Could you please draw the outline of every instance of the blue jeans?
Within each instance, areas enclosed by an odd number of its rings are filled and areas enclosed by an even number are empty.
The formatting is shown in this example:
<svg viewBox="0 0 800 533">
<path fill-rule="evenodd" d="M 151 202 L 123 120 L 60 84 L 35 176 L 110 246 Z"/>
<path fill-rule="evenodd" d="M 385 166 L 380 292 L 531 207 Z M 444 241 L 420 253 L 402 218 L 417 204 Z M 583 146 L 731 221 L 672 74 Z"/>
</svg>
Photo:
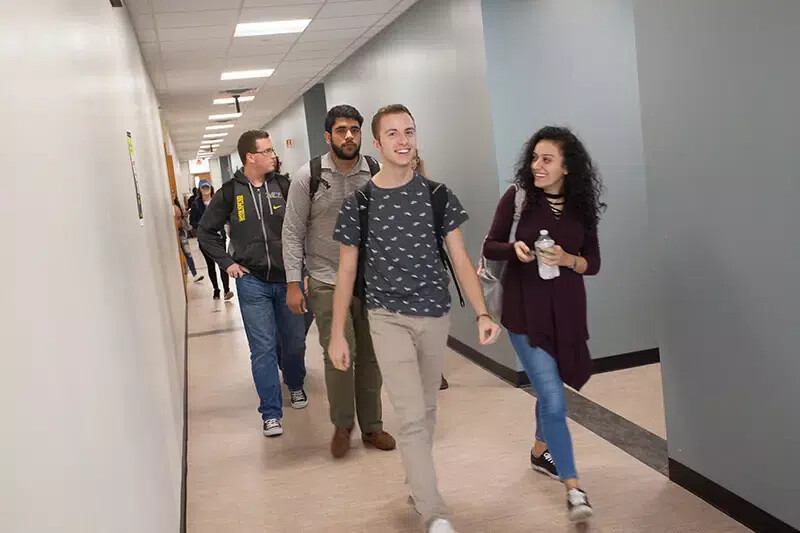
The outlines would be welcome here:
<svg viewBox="0 0 800 533">
<path fill-rule="evenodd" d="M 192 275 L 196 277 L 197 273 L 195 266 L 189 247 L 188 241 L 184 233 L 181 231 L 179 234 L 179 241 L 181 246 L 181 250 L 183 254 L 186 261 L 188 267 Z"/>
<path fill-rule="evenodd" d="M 553 357 L 543 349 L 531 346 L 526 335 L 509 333 L 511 342 L 525 370 L 536 393 L 536 439 L 546 443 L 551 454 L 561 480 L 577 479 L 572 443 L 566 420 L 566 402 L 564 386 L 559 374 L 557 364 Z"/>
<path fill-rule="evenodd" d="M 305 324 L 302 316 L 294 315 L 286 304 L 287 287 L 285 283 L 277 283 L 265 282 L 252 275 L 247 275 L 236 280 L 239 303 L 250 349 L 252 371 L 256 389 L 260 399 L 259 411 L 265 421 L 273 418 L 282 419 L 282 396 L 278 368 L 278 353 L 279 345 L 282 353 L 284 381 L 290 391 L 302 389 L 306 373 L 304 360 L 305 354 Z"/>
</svg>

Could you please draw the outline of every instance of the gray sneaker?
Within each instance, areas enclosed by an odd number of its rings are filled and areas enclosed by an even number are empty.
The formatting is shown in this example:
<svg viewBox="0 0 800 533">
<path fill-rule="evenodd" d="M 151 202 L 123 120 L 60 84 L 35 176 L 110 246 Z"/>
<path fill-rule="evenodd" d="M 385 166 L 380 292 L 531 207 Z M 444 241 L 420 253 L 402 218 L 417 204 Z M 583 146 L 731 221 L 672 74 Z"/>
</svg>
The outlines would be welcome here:
<svg viewBox="0 0 800 533">
<path fill-rule="evenodd" d="M 283 431 L 280 419 L 267 419 L 263 424 L 263 432 L 264 436 L 269 437 L 276 437 L 282 435 Z"/>
</svg>

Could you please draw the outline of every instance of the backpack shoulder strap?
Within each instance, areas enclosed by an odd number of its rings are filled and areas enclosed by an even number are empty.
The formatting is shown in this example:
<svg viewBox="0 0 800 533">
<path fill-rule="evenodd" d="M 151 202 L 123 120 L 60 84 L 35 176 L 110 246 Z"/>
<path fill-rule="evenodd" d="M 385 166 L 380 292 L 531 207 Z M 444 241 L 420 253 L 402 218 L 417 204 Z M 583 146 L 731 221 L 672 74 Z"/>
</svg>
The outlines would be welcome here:
<svg viewBox="0 0 800 533">
<path fill-rule="evenodd" d="M 288 198 L 288 191 L 290 186 L 290 182 L 289 178 L 281 174 L 276 175 L 276 180 L 285 202 Z"/>
<path fill-rule="evenodd" d="M 366 155 L 364 156 L 369 166 L 371 175 L 374 176 L 380 171 L 380 164 L 373 158 L 370 156 Z"/>
<path fill-rule="evenodd" d="M 368 225 L 369 221 L 368 212 L 371 199 L 371 192 L 369 181 L 357 190 L 355 194 L 357 199 L 360 231 L 360 246 L 362 247 L 366 245 L 366 241 L 368 234 Z"/>
<path fill-rule="evenodd" d="M 313 199 L 319 187 L 321 176 L 322 169 L 321 166 L 321 156 L 318 156 L 311 159 L 309 163 L 310 165 L 310 176 L 309 189 L 310 197 Z"/>
<path fill-rule="evenodd" d="M 434 226 L 440 258 L 450 272 L 457 291 L 461 307 L 465 307 L 466 304 L 452 264 L 445 248 L 444 219 L 448 201 L 448 190 L 445 185 L 423 177 L 427 183 L 429 188 L 434 220 Z"/>
<path fill-rule="evenodd" d="M 232 179 L 227 181 L 222 185 L 221 190 L 224 202 L 229 216 L 233 210 L 234 194 L 234 185 L 235 181 Z"/>
</svg>

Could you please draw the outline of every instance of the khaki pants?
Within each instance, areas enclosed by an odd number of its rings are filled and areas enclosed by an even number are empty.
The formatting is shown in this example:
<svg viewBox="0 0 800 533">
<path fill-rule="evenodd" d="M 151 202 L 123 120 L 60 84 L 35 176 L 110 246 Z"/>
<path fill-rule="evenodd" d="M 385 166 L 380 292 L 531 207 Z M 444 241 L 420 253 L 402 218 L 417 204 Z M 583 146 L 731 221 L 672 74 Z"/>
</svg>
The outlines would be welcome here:
<svg viewBox="0 0 800 533">
<path fill-rule="evenodd" d="M 399 421 L 398 442 L 406 472 L 410 490 L 416 506 L 426 523 L 435 518 L 447 516 L 448 510 L 438 490 L 432 452 L 436 418 L 437 400 L 450 324 L 449 314 L 441 318 L 408 316 L 383 310 L 370 310 L 369 315 L 373 342 L 378 360 L 389 396 Z"/>
<path fill-rule="evenodd" d="M 320 343 L 324 353 L 326 387 L 330 406 L 330 420 L 336 427 L 352 428 L 357 413 L 360 429 L 364 434 L 383 430 L 381 396 L 382 376 L 375 356 L 367 318 L 363 311 L 361 302 L 354 298 L 345 326 L 345 335 L 350 351 L 352 363 L 346 372 L 337 370 L 330 361 L 328 351 L 331 335 L 334 286 L 310 278 L 309 284 L 311 307 L 317 322 Z"/>
</svg>

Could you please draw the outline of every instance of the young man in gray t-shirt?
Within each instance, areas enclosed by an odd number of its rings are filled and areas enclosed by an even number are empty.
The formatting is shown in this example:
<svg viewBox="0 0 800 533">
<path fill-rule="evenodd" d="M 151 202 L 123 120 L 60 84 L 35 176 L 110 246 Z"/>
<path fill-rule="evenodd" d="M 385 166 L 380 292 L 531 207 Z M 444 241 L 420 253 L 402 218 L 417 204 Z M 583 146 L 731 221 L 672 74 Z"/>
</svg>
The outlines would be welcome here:
<svg viewBox="0 0 800 533">
<path fill-rule="evenodd" d="M 395 105 L 380 109 L 371 122 L 375 145 L 382 155 L 383 168 L 369 183 L 368 230 L 363 249 L 366 256 L 364 274 L 366 303 L 374 348 L 387 390 L 400 422 L 398 441 L 415 507 L 424 519 L 426 530 L 431 533 L 449 533 L 453 531 L 446 506 L 438 490 L 432 454 L 435 424 L 436 402 L 450 322 L 449 276 L 440 256 L 436 231 L 443 235 L 458 279 L 477 314 L 478 331 L 481 344 L 495 343 L 500 330 L 487 313 L 480 282 L 465 249 L 460 227 L 468 217 L 455 195 L 445 189 L 447 200 L 441 228 L 435 228 L 432 195 L 427 179 L 414 172 L 413 162 L 416 155 L 416 127 L 412 116 L 405 106 Z M 361 220 L 357 192 L 345 199 L 334 233 L 334 239 L 341 243 L 338 277 L 334 298 L 329 357 L 336 368 L 347 369 L 351 361 L 344 330 L 358 266 L 361 241 Z"/>
</svg>

